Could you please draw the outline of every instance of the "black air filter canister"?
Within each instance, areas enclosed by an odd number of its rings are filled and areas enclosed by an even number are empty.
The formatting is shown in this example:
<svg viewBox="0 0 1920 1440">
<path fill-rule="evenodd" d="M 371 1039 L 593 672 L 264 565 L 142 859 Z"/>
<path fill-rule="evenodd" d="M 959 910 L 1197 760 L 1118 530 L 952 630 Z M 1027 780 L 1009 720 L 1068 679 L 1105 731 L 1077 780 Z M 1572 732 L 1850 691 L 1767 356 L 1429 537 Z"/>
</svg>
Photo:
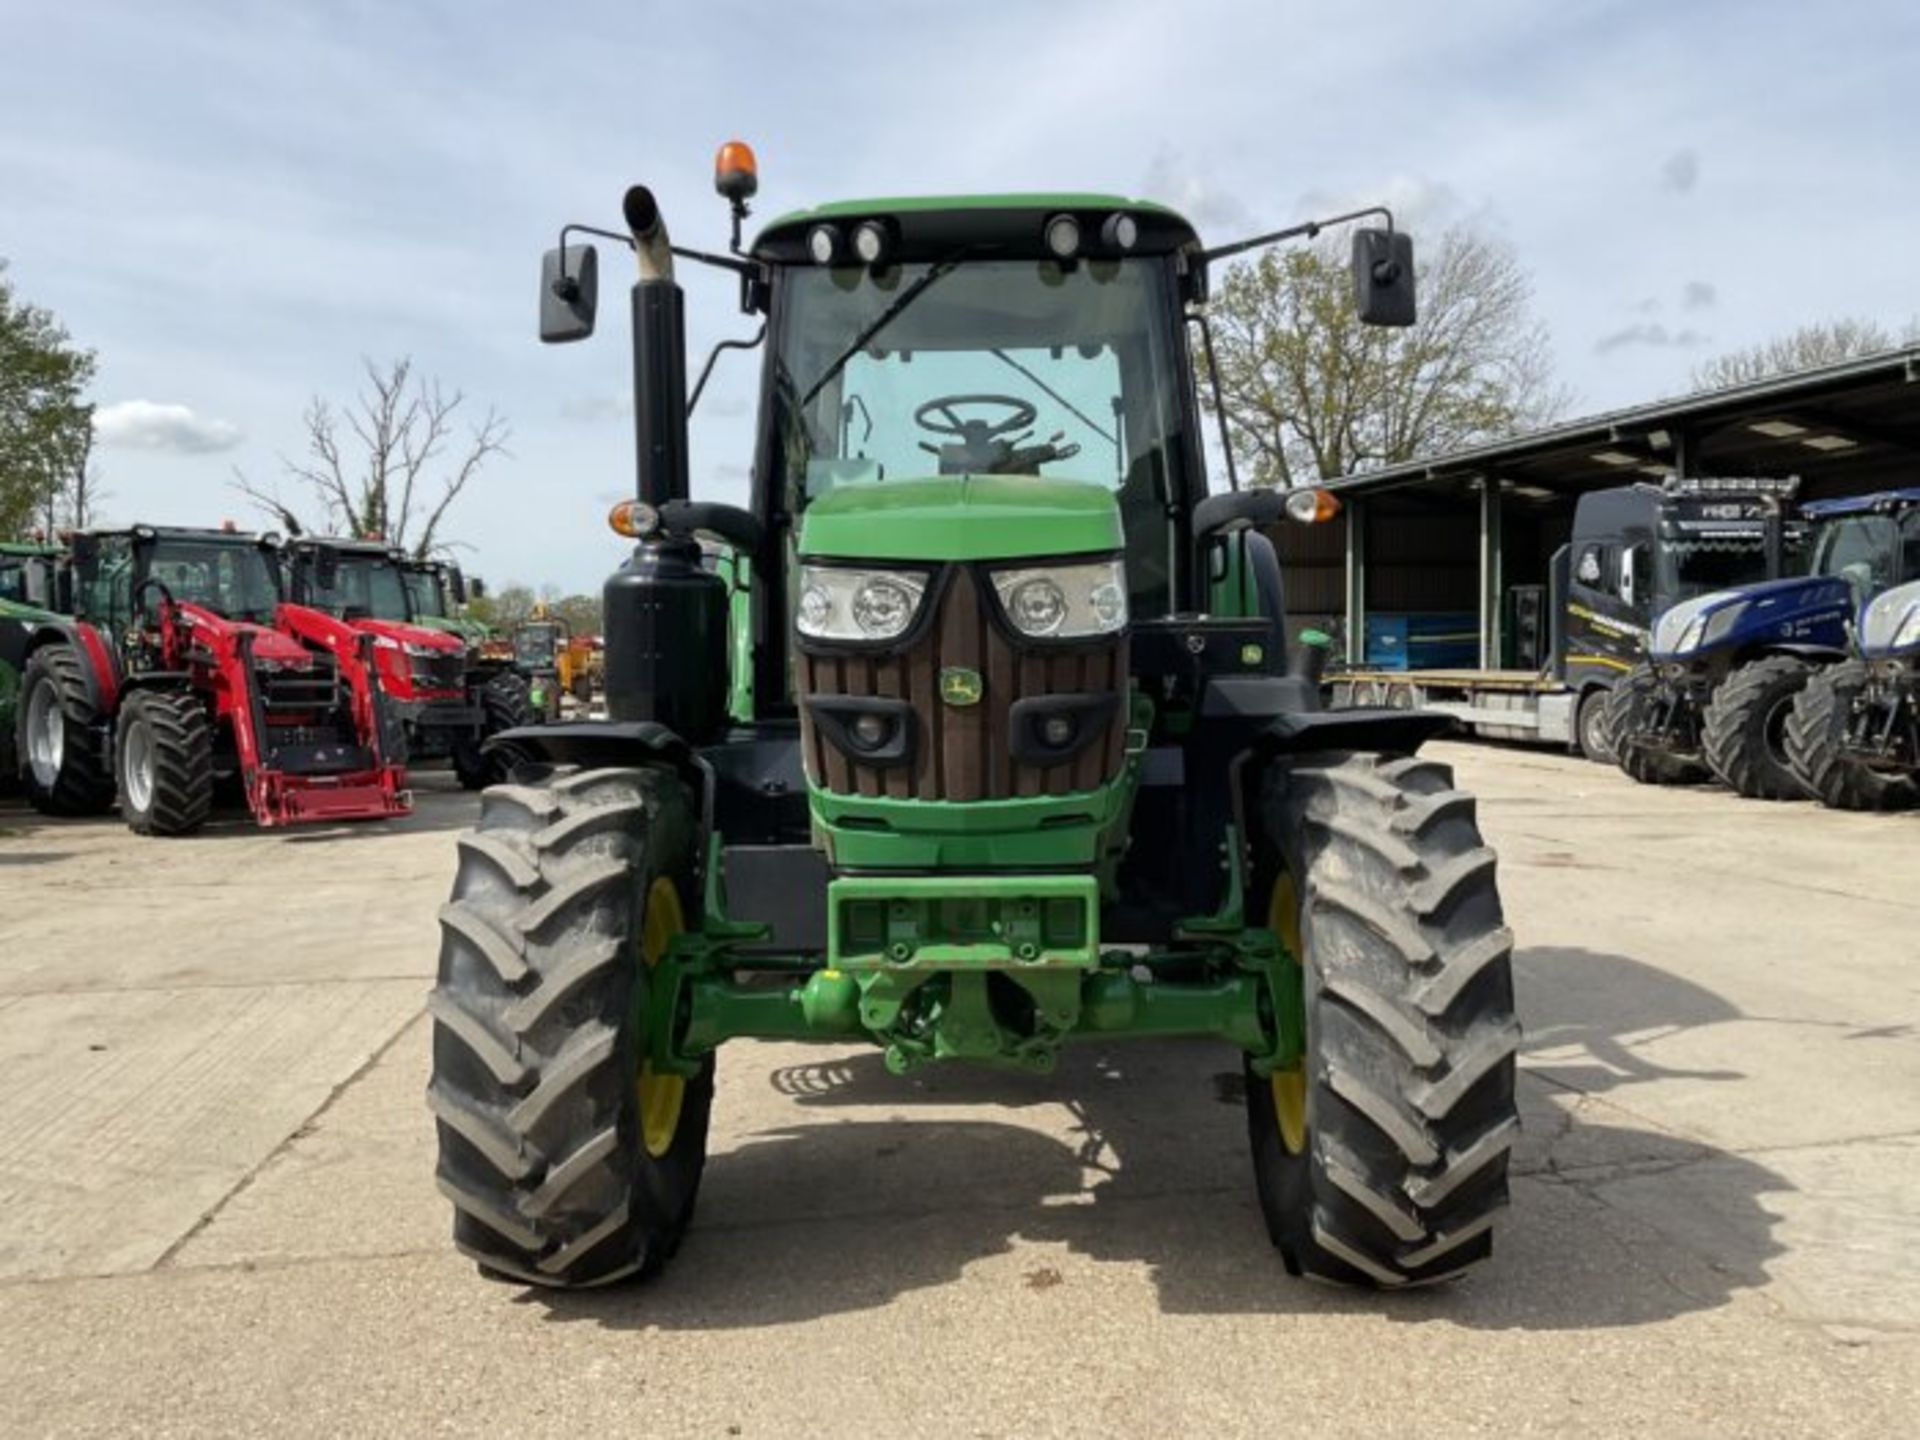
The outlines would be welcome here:
<svg viewBox="0 0 1920 1440">
<path fill-rule="evenodd" d="M 725 726 L 728 685 L 727 583 L 702 567 L 699 544 L 687 539 L 644 542 L 604 586 L 605 691 L 609 716 L 614 721 L 657 721 L 693 745 L 711 743 Z"/>
</svg>

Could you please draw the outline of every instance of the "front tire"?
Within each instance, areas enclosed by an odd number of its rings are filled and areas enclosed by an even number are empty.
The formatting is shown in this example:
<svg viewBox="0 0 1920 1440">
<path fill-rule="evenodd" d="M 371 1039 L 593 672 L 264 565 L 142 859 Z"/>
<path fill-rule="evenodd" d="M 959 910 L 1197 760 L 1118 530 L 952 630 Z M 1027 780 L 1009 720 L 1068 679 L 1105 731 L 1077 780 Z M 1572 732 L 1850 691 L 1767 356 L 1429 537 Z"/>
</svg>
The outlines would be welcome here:
<svg viewBox="0 0 1920 1440">
<path fill-rule="evenodd" d="M 483 714 L 482 730 L 479 737 L 458 739 L 453 743 L 451 755 L 456 776 L 464 789 L 478 789 L 504 781 L 522 756 L 483 748 L 485 741 L 497 733 L 535 723 L 527 681 L 515 672 L 507 671 L 494 676 L 481 686 L 478 698 Z"/>
<path fill-rule="evenodd" d="M 1336 1282 L 1392 1288 L 1447 1279 L 1490 1254 L 1492 1225 L 1507 1202 L 1507 1157 L 1518 1130 L 1510 933 L 1502 922 L 1493 852 L 1482 845 L 1470 796 L 1453 788 L 1451 770 L 1436 762 L 1361 754 L 1309 756 L 1273 773 L 1261 802 L 1265 846 L 1273 872 L 1268 919 L 1303 965 L 1306 1053 L 1301 1066 L 1262 1078 L 1248 1071 L 1248 1118 L 1259 1199 L 1270 1236 L 1291 1272 Z"/>
<path fill-rule="evenodd" d="M 101 815 L 112 808 L 114 790 L 101 719 L 88 686 L 85 665 L 78 651 L 66 642 L 55 642 L 32 652 L 23 666 L 15 724 L 15 746 L 21 780 L 27 799 L 40 813 L 57 816 Z"/>
<path fill-rule="evenodd" d="M 529 768 L 484 794 L 479 827 L 463 836 L 452 901 L 443 908 L 438 980 L 428 1004 L 435 1023 L 429 1105 L 438 1122 L 438 1185 L 454 1206 L 454 1243 L 488 1274 L 552 1288 L 596 1286 L 656 1271 L 672 1256 L 691 1217 L 705 1157 L 714 1075 L 711 1056 L 691 1078 L 657 1075 L 642 1060 L 651 971 L 683 920 L 696 844 L 696 807 L 683 782 L 663 769 Z"/>
<path fill-rule="evenodd" d="M 1808 795 L 1793 771 L 1786 750 L 1786 727 L 1796 699 L 1816 670 L 1813 665 L 1794 656 L 1778 655 L 1756 659 L 1736 669 L 1717 686 L 1705 709 L 1702 728 L 1703 752 L 1708 765 L 1722 781 L 1744 797 L 1774 801 L 1805 799 Z"/>
<path fill-rule="evenodd" d="M 139 835 L 180 836 L 200 829 L 211 812 L 214 789 L 211 727 L 205 707 L 191 691 L 135 690 L 123 699 L 117 721 L 116 766 L 120 810 L 129 827 Z"/>
<path fill-rule="evenodd" d="M 1633 739 L 1642 731 L 1642 719 L 1656 700 L 1660 682 L 1649 664 L 1636 665 L 1607 695 L 1605 726 L 1613 742 L 1615 755 L 1621 770 L 1638 783 L 1656 785 L 1698 784 L 1712 779 L 1712 773 L 1702 761 L 1657 750 Z"/>
<path fill-rule="evenodd" d="M 1846 756 L 1845 743 L 1854 704 L 1867 685 L 1867 668 L 1863 661 L 1851 660 L 1822 669 L 1810 678 L 1796 698 L 1786 726 L 1785 747 L 1787 758 L 1798 782 L 1826 807 L 1859 811 L 1894 811 L 1920 806 L 1920 785 L 1913 777 L 1879 773 Z"/>
</svg>

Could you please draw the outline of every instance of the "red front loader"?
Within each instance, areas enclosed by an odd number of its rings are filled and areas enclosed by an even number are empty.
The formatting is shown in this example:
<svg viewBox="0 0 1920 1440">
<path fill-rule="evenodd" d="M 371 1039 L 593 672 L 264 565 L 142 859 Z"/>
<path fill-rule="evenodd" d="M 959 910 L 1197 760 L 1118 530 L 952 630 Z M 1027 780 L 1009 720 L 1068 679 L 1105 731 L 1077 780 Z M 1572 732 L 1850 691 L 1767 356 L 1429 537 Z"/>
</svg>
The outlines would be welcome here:
<svg viewBox="0 0 1920 1440">
<path fill-rule="evenodd" d="M 396 722 L 387 716 L 376 679 L 372 636 L 333 653 L 303 641 L 297 615 L 283 614 L 272 545 L 237 532 L 141 527 L 73 536 L 74 619 L 35 651 L 33 683 L 55 686 L 61 717 L 60 764 L 75 773 L 29 797 L 53 813 L 99 807 L 115 790 L 126 822 L 139 833 L 173 835 L 197 830 L 211 811 L 217 781 L 236 781 L 253 816 L 263 826 L 387 817 L 410 811 Z"/>
</svg>

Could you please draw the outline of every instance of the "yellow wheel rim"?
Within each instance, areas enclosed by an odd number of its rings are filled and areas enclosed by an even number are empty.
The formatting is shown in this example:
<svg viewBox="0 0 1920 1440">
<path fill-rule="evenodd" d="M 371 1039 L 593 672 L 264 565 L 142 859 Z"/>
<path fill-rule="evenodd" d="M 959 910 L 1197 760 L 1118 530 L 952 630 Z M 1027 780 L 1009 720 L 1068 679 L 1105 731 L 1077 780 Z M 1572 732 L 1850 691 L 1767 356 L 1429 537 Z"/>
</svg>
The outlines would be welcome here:
<svg viewBox="0 0 1920 1440">
<path fill-rule="evenodd" d="M 643 1141 L 647 1154 L 657 1159 L 666 1155 L 674 1142 L 683 1105 L 686 1085 L 684 1076 L 655 1073 L 650 1062 L 643 1062 L 636 1085 Z M 684 930 L 684 918 L 677 890 L 667 877 L 657 877 L 646 894 L 641 937 L 641 961 L 650 971 L 657 966 L 673 938 Z"/>
<path fill-rule="evenodd" d="M 1304 1061 L 1288 1069 L 1275 1069 L 1270 1078 L 1273 1107 L 1282 1144 L 1288 1154 L 1297 1155 L 1305 1153 L 1307 1138 L 1306 1096 L 1307 1092 Z M 1294 961 L 1303 965 L 1304 959 L 1300 930 L 1298 893 L 1292 875 L 1283 870 L 1272 885 L 1268 910 L 1268 927 L 1278 935 Z"/>
</svg>

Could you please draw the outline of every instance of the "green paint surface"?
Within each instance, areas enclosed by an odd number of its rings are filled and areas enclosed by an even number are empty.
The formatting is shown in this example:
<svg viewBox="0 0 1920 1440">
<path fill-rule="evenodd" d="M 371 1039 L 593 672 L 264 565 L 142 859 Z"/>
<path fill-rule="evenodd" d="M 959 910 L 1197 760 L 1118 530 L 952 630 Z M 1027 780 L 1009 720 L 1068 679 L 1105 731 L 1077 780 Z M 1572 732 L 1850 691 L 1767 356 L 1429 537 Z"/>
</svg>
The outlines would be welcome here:
<svg viewBox="0 0 1920 1440">
<path fill-rule="evenodd" d="M 802 518 L 799 545 L 802 556 L 845 559 L 957 561 L 1110 553 L 1122 548 L 1123 534 L 1116 498 L 1105 485 L 1092 482 L 1012 476 L 966 476 L 894 481 L 838 488 L 812 502 Z"/>
</svg>

